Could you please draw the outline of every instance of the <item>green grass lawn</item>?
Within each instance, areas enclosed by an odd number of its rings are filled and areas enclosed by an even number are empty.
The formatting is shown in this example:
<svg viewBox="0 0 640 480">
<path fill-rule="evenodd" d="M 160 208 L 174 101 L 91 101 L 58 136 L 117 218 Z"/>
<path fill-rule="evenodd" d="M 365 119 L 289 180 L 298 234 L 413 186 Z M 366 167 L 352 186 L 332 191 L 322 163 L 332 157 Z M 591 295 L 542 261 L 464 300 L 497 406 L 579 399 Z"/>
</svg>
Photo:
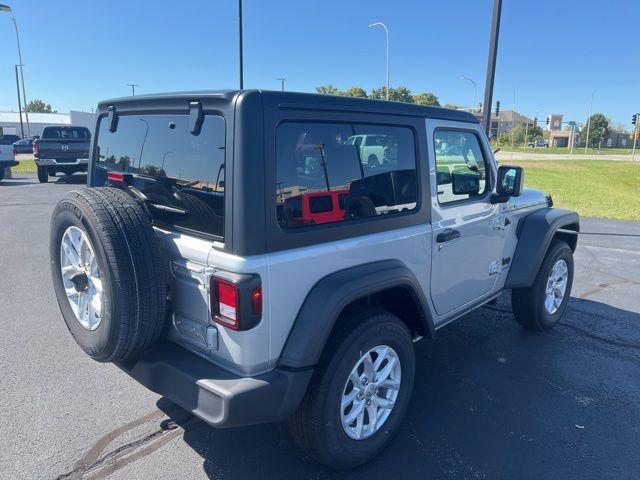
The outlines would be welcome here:
<svg viewBox="0 0 640 480">
<path fill-rule="evenodd" d="M 12 167 L 12 173 L 36 173 L 36 166 L 34 161 L 31 157 L 31 159 L 18 159 L 20 163 L 17 167 Z"/>
<path fill-rule="evenodd" d="M 525 167 L 525 186 L 539 189 L 552 195 L 555 206 L 576 210 L 581 216 L 587 216 L 640 221 L 640 162 L 635 162 L 600 160 L 586 160 L 530 161 L 524 160 L 511 162 Z"/>
<path fill-rule="evenodd" d="M 542 147 L 534 148 L 526 147 L 526 153 L 545 154 L 569 154 L 572 152 L 567 148 L 558 148 L 552 147 L 546 148 Z M 602 148 L 600 152 L 601 155 L 610 155 L 614 154 L 621 155 L 631 155 L 631 148 L 607 148 L 609 149 Z M 508 146 L 501 147 L 501 152 L 523 152 L 525 151 L 523 146 L 516 146 L 512 148 Z M 574 148 L 574 156 L 584 155 L 585 153 L 584 148 Z M 591 155 L 598 155 L 598 149 L 588 148 L 586 154 Z M 640 150 L 638 150 L 636 155 L 640 154 Z"/>
</svg>

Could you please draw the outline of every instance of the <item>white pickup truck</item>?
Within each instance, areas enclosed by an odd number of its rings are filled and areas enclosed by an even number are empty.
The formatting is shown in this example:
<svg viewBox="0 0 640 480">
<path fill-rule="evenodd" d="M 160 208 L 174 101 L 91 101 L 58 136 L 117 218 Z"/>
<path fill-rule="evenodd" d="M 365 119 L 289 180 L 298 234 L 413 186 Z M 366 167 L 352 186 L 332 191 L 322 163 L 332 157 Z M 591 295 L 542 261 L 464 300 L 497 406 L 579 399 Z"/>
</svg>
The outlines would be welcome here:
<svg viewBox="0 0 640 480">
<path fill-rule="evenodd" d="M 12 135 L 4 135 L 0 137 L 0 181 L 2 181 L 6 175 L 7 172 L 10 172 L 10 168 L 19 164 L 15 159 L 13 147 L 13 143 L 19 139 L 19 137 Z"/>
</svg>

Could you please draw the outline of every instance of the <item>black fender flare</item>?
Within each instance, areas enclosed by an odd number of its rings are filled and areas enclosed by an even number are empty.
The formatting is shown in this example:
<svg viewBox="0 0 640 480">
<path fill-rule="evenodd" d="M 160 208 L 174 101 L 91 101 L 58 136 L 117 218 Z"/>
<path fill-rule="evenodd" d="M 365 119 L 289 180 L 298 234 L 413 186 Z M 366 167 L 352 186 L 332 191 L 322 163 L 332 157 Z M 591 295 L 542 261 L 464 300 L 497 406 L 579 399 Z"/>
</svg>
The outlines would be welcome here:
<svg viewBox="0 0 640 480">
<path fill-rule="evenodd" d="M 284 367 L 297 368 L 309 367 L 317 364 L 336 321 L 343 309 L 352 302 L 368 295 L 397 287 L 406 288 L 413 297 L 420 313 L 420 322 L 429 336 L 434 332 L 433 322 L 427 301 L 421 286 L 415 276 L 404 263 L 398 260 L 384 260 L 351 267 L 331 274 L 319 280 L 309 292 L 295 320 L 280 357 L 279 364 Z"/>
<path fill-rule="evenodd" d="M 559 229 L 565 227 L 569 230 L 579 232 L 579 216 L 575 211 L 553 208 L 545 208 L 536 211 L 521 219 L 517 231 L 518 242 L 505 283 L 505 288 L 510 289 L 528 287 L 532 285 L 538 272 L 550 244 Z M 576 235 L 568 241 L 574 251 L 576 243 Z"/>
</svg>

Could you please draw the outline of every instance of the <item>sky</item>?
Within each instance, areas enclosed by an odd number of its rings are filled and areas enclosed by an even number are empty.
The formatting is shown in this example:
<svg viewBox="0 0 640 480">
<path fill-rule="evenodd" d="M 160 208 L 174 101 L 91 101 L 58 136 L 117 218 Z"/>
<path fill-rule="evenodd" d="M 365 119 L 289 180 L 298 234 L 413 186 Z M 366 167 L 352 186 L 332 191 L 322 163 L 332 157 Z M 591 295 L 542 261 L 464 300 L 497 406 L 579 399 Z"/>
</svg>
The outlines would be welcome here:
<svg viewBox="0 0 640 480">
<path fill-rule="evenodd" d="M 459 79 L 462 74 L 476 81 L 479 102 L 484 92 L 493 0 L 244 0 L 244 50 L 245 88 L 280 89 L 279 77 L 286 77 L 286 90 L 313 92 L 318 85 L 330 84 L 343 89 L 358 85 L 368 90 L 385 84 L 385 35 L 383 29 L 367 28 L 372 22 L 384 22 L 390 30 L 391 86 L 406 86 L 414 92 L 431 91 L 444 103 L 470 106 L 473 98 L 473 84 Z M 128 83 L 138 83 L 138 94 L 203 89 L 235 88 L 238 84 L 237 26 L 237 0 L 55 0 L 0 0 L 12 7 L 20 29 L 28 99 L 42 99 L 59 111 L 90 110 L 101 100 L 130 94 Z M 630 128 L 632 114 L 640 110 L 640 3 L 636 0 L 536 0 L 504 0 L 494 96 L 504 110 L 513 109 L 515 89 L 515 109 L 530 117 L 545 118 L 548 113 L 563 113 L 565 121 L 586 122 L 592 90 L 597 89 L 592 109 Z M 11 14 L 0 13 L 0 110 L 17 110 L 14 64 L 18 62 Z"/>
</svg>

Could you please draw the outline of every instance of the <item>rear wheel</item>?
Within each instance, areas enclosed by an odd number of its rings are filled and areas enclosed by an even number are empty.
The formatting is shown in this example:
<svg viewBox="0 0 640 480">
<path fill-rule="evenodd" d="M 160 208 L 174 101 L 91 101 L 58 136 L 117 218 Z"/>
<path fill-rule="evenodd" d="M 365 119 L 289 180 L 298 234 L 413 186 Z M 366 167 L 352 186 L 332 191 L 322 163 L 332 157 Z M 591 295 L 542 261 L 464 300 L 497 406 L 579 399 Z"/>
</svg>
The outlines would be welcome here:
<svg viewBox="0 0 640 480">
<path fill-rule="evenodd" d="M 48 182 L 49 174 L 48 169 L 45 167 L 37 166 L 37 176 L 40 183 L 46 183 Z"/>
<path fill-rule="evenodd" d="M 372 459 L 384 448 L 394 432 L 398 429 L 408 405 L 414 381 L 415 360 L 411 336 L 405 325 L 396 316 L 381 310 L 368 310 L 353 318 L 339 319 L 345 325 L 333 333 L 314 375 L 308 391 L 302 404 L 290 419 L 290 428 L 295 439 L 305 451 L 319 461 L 334 468 L 347 468 L 362 464 Z"/>
<path fill-rule="evenodd" d="M 512 307 L 515 318 L 525 328 L 537 331 L 543 331 L 551 329 L 563 315 L 567 307 L 572 285 L 573 275 L 573 258 L 571 249 L 567 243 L 559 240 L 554 240 L 549 247 L 532 287 L 512 290 Z"/>
<path fill-rule="evenodd" d="M 5 174 L 5 168 L 1 166 L 0 167 L 0 180 L 1 182 L 4 178 Z"/>
</svg>

